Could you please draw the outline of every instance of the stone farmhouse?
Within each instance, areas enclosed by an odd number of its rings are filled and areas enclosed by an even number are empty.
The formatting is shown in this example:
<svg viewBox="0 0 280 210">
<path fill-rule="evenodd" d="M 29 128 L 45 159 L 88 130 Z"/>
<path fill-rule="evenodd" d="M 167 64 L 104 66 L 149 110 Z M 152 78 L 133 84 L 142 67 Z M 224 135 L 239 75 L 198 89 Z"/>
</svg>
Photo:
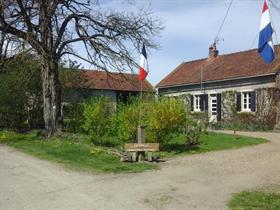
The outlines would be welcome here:
<svg viewBox="0 0 280 210">
<path fill-rule="evenodd" d="M 182 63 L 156 85 L 156 91 L 161 95 L 175 97 L 182 97 L 191 110 L 193 114 L 205 113 L 210 122 L 224 122 L 231 121 L 237 115 L 249 120 L 272 125 L 276 128 L 280 128 L 280 54 L 278 54 L 280 46 L 276 46 L 276 58 L 272 64 L 267 64 L 259 57 L 257 49 L 223 55 L 220 55 L 214 44 L 209 49 L 209 57 L 204 59 L 196 60 Z"/>
</svg>

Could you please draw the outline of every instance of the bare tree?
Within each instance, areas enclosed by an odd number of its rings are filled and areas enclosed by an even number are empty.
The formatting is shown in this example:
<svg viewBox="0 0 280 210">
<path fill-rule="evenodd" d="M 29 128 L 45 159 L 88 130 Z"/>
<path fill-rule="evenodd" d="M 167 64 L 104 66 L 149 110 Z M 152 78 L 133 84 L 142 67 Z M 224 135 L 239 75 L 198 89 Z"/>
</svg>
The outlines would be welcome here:
<svg viewBox="0 0 280 210">
<path fill-rule="evenodd" d="M 61 87 L 58 75 L 58 64 L 63 55 L 69 55 L 77 57 L 92 64 L 100 69 L 123 70 L 128 68 L 132 69 L 136 64 L 134 56 L 142 43 L 145 43 L 147 47 L 155 48 L 156 46 L 152 38 L 158 35 L 162 27 L 160 21 L 154 18 L 148 10 L 140 10 L 136 13 L 124 13 L 112 11 L 102 12 L 96 1 L 90 0 L 0 0 L 0 29 L 3 33 L 12 35 L 24 40 L 40 55 L 42 62 L 42 66 L 41 70 L 43 91 L 44 107 L 44 119 L 47 136 L 52 136 L 57 130 L 60 117 L 61 95 Z M 85 48 L 85 56 L 75 51 L 74 47 L 77 42 Z"/>
</svg>

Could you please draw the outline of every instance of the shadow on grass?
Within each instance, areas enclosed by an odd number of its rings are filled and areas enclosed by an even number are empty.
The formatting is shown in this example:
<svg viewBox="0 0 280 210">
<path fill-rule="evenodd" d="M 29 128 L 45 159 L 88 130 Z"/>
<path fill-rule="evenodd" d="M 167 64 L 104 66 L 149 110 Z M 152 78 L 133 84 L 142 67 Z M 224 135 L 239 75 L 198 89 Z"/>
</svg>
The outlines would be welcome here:
<svg viewBox="0 0 280 210">
<path fill-rule="evenodd" d="M 161 147 L 161 151 L 167 152 L 171 152 L 176 154 L 192 152 L 199 152 L 201 150 L 201 146 L 200 145 L 190 146 L 186 146 L 185 144 L 181 144 L 175 143 L 177 144 L 168 144 Z"/>
</svg>

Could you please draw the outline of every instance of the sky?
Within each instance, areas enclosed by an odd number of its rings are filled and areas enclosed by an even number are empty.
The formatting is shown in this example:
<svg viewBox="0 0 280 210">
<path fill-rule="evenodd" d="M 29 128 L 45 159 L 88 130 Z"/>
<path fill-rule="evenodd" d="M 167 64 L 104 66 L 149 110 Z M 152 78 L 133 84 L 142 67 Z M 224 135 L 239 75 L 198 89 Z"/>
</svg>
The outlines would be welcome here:
<svg viewBox="0 0 280 210">
<path fill-rule="evenodd" d="M 204 58 L 208 56 L 208 48 L 214 41 L 231 0 L 103 0 L 103 5 L 109 8 L 128 11 L 137 8 L 145 7 L 149 5 L 155 16 L 163 20 L 165 29 L 162 32 L 160 37 L 156 40 L 160 45 L 160 49 L 148 51 L 149 73 L 147 78 L 154 86 L 158 83 L 181 63 L 188 61 Z M 217 45 L 220 54 L 227 54 L 257 48 L 258 42 L 258 37 L 263 0 L 234 0 L 224 25 L 219 35 L 219 41 Z M 279 43 L 278 36 L 280 40 L 280 8 L 280 0 L 271 0 L 270 6 L 272 19 L 276 33 L 278 37 L 274 36 L 274 43 Z"/>
</svg>

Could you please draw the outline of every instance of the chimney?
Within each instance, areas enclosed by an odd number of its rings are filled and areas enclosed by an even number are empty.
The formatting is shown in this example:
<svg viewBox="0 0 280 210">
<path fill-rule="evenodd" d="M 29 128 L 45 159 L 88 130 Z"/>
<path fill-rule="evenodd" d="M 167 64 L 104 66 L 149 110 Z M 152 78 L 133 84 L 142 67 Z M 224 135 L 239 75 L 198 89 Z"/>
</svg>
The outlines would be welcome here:
<svg viewBox="0 0 280 210">
<path fill-rule="evenodd" d="M 219 52 L 216 47 L 216 43 L 213 43 L 209 48 L 209 59 L 212 59 L 217 57 Z"/>
</svg>

